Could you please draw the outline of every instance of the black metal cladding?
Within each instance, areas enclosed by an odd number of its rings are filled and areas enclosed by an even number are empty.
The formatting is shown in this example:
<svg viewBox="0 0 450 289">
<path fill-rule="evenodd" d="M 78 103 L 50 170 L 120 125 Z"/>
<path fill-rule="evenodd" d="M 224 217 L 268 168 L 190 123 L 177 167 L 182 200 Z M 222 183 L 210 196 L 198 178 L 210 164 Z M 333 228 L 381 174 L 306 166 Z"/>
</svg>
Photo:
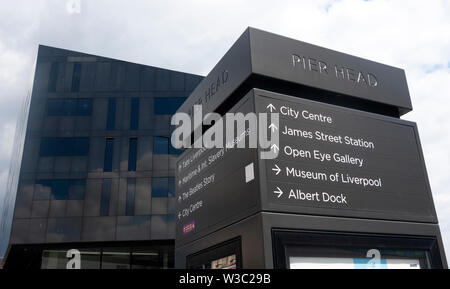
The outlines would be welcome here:
<svg viewBox="0 0 450 289">
<path fill-rule="evenodd" d="M 192 113 L 192 105 L 197 104 L 202 104 L 204 113 L 215 111 L 222 113 L 229 109 L 252 88 L 257 88 L 274 91 L 300 97 L 396 117 L 412 110 L 412 107 L 404 70 L 324 48 L 252 28 L 248 28 L 194 91 L 179 110 L 181 112 Z"/>
</svg>

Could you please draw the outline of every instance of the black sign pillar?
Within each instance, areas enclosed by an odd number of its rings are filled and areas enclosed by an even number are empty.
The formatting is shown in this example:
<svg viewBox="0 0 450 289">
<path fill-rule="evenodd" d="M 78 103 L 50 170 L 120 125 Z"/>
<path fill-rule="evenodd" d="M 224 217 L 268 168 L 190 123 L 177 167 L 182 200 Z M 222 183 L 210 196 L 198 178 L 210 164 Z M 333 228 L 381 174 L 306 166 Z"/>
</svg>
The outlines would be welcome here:
<svg viewBox="0 0 450 289">
<path fill-rule="evenodd" d="M 217 112 L 223 115 L 228 112 L 253 113 L 278 113 L 279 125 L 269 124 L 266 129 L 279 132 L 279 145 L 271 148 L 279 151 L 276 159 L 261 159 L 262 149 L 239 148 L 187 149 L 180 157 L 177 164 L 176 189 L 177 204 L 176 217 L 176 266 L 182 268 L 341 268 L 442 268 L 447 266 L 416 124 L 398 118 L 412 109 L 404 72 L 399 69 L 250 28 L 239 39 L 191 95 L 179 111 L 193 114 L 193 105 L 201 103 L 204 113 Z"/>
</svg>

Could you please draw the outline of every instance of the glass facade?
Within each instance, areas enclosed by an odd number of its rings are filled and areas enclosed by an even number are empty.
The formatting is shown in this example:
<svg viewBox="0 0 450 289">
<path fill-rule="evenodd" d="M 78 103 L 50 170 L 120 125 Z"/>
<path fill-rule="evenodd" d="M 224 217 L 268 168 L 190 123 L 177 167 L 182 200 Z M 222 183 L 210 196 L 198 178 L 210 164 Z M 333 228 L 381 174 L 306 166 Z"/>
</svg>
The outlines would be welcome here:
<svg viewBox="0 0 450 289">
<path fill-rule="evenodd" d="M 35 187 L 34 200 L 73 200 L 80 200 L 84 199 L 85 189 L 86 184 L 85 179 L 55 179 L 51 180 L 35 180 Z"/>
<path fill-rule="evenodd" d="M 109 99 L 108 100 L 108 106 L 107 125 L 107 130 L 114 130 L 115 128 L 115 124 L 116 106 L 116 100 L 115 98 L 111 98 Z"/>
<path fill-rule="evenodd" d="M 152 197 L 155 198 L 160 198 L 175 197 L 175 179 L 174 177 L 170 177 L 168 178 L 153 178 L 152 181 Z"/>
<path fill-rule="evenodd" d="M 109 210 L 111 191 L 111 179 L 104 179 L 103 181 L 101 199 L 100 212 L 100 216 L 108 216 L 109 214 Z"/>
<path fill-rule="evenodd" d="M 153 153 L 156 154 L 164 154 L 177 155 L 181 154 L 184 150 L 177 149 L 172 146 L 171 142 L 169 137 L 154 136 L 154 140 Z"/>
<path fill-rule="evenodd" d="M 167 114 L 171 115 L 175 113 L 178 109 L 184 102 L 187 98 L 180 97 L 176 97 L 164 98 L 158 97 L 154 99 L 155 104 L 155 108 L 154 113 L 157 115 L 167 115 Z"/>
<path fill-rule="evenodd" d="M 54 138 L 41 138 L 40 145 L 40 151 L 39 155 L 41 156 L 87 156 L 89 149 L 89 138 L 83 137 L 72 138 L 60 137 Z"/>
<path fill-rule="evenodd" d="M 48 80 L 48 92 L 55 92 L 57 83 L 58 71 L 59 66 L 58 62 L 52 62 L 51 64 L 51 68 Z"/>
<path fill-rule="evenodd" d="M 81 63 L 77 62 L 75 62 L 73 66 L 72 82 L 71 91 L 72 92 L 78 92 L 79 90 L 80 85 L 81 69 Z"/>
<path fill-rule="evenodd" d="M 130 124 L 130 130 L 137 130 L 139 127 L 139 98 L 132 98 L 131 101 L 131 105 Z"/>
<path fill-rule="evenodd" d="M 136 179 L 132 178 L 129 178 L 127 181 L 127 185 L 126 204 L 126 215 L 129 216 L 133 216 L 135 212 L 135 199 L 136 183 Z"/>
<path fill-rule="evenodd" d="M 130 138 L 129 143 L 129 148 L 128 167 L 128 171 L 136 171 L 137 159 L 138 141 L 138 139 L 136 138 Z"/>
<path fill-rule="evenodd" d="M 26 129 L 23 140 L 24 146 L 17 187 L 13 186 L 8 194 L 16 197 L 9 243 L 11 247 L 29 244 L 46 244 L 46 251 L 42 253 L 42 267 L 58 267 L 61 256 L 56 244 L 119 243 L 133 241 L 148 241 L 149 247 L 154 241 L 173 240 L 175 230 L 173 181 L 176 157 L 181 152 L 170 146 L 170 117 L 201 80 L 200 76 L 131 63 L 44 46 L 40 46 L 38 55 Z M 122 266 L 145 268 L 152 268 L 171 263 L 155 253 L 137 247 L 129 250 L 104 250 L 98 246 L 85 252 L 90 267 L 102 268 Z M 8 258 L 14 258 L 14 254 L 9 254 Z M 47 247 L 54 243 L 56 248 Z"/>
<path fill-rule="evenodd" d="M 80 99 L 82 98 L 74 99 L 63 99 L 53 98 L 47 100 L 46 115 L 49 116 L 72 116 L 70 115 L 77 116 L 88 116 L 92 114 L 92 99 Z"/>
<path fill-rule="evenodd" d="M 114 139 L 112 138 L 108 138 L 106 139 L 105 154 L 104 167 L 103 171 L 106 172 L 111 172 L 112 170 L 112 164 L 114 148 Z"/>
<path fill-rule="evenodd" d="M 79 249 L 80 255 L 80 269 L 148 269 L 169 268 L 173 267 L 173 248 L 169 245 L 158 245 L 149 246 L 134 246 L 114 247 L 92 248 L 83 248 Z M 67 248 L 58 248 L 54 249 L 43 249 L 40 269 L 66 269 L 67 259 L 66 255 L 67 253 Z"/>
</svg>

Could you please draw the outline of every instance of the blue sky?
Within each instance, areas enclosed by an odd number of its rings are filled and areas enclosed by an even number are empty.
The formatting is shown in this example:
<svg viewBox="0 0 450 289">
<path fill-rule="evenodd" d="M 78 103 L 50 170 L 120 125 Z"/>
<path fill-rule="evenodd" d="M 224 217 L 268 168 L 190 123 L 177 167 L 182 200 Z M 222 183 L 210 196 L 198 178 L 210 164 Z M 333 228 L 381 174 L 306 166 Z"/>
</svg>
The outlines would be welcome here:
<svg viewBox="0 0 450 289">
<path fill-rule="evenodd" d="M 450 248 L 450 133 L 449 107 L 450 85 L 450 1 L 441 0 L 417 1 L 374 0 L 370 1 L 354 0 L 281 1 L 209 0 L 152 0 L 146 1 L 80 0 L 80 11 L 69 9 L 68 2 L 78 0 L 17 0 L 2 2 L 0 10 L 0 198 L 4 193 L 16 120 L 22 100 L 30 87 L 30 79 L 39 43 L 43 44 L 145 64 L 204 75 L 212 68 L 247 26 L 251 26 L 322 46 L 405 69 L 414 109 L 402 118 L 418 123 L 419 130 L 434 198 L 446 247 Z"/>
</svg>

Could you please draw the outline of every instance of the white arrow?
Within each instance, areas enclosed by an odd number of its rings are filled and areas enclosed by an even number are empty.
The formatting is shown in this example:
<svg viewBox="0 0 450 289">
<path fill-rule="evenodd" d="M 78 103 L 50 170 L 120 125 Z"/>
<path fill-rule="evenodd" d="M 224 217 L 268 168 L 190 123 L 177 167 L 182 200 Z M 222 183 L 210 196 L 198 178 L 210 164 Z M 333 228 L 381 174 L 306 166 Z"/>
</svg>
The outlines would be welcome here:
<svg viewBox="0 0 450 289">
<path fill-rule="evenodd" d="M 182 201 L 182 197 L 180 196 L 179 195 L 178 202 L 181 202 Z"/>
<path fill-rule="evenodd" d="M 278 129 L 278 127 L 272 123 L 271 124 L 270 126 L 269 124 L 269 128 L 272 129 L 272 133 L 273 132 Z"/>
<path fill-rule="evenodd" d="M 281 169 L 275 164 L 275 167 L 277 168 L 272 168 L 272 170 L 276 172 L 276 176 L 277 175 L 280 173 Z"/>
<path fill-rule="evenodd" d="M 272 104 L 270 104 L 265 108 L 269 108 L 272 113 L 274 111 L 272 110 L 276 110 L 275 106 Z"/>
<path fill-rule="evenodd" d="M 277 153 L 278 150 L 279 152 L 279 147 L 275 144 L 274 143 L 271 147 L 271 151 L 272 150 L 275 152 L 273 153 Z"/>
<path fill-rule="evenodd" d="M 283 194 L 282 190 L 278 187 L 277 186 L 277 191 L 275 191 L 273 192 L 279 195 L 276 197 L 280 198 Z"/>
</svg>

